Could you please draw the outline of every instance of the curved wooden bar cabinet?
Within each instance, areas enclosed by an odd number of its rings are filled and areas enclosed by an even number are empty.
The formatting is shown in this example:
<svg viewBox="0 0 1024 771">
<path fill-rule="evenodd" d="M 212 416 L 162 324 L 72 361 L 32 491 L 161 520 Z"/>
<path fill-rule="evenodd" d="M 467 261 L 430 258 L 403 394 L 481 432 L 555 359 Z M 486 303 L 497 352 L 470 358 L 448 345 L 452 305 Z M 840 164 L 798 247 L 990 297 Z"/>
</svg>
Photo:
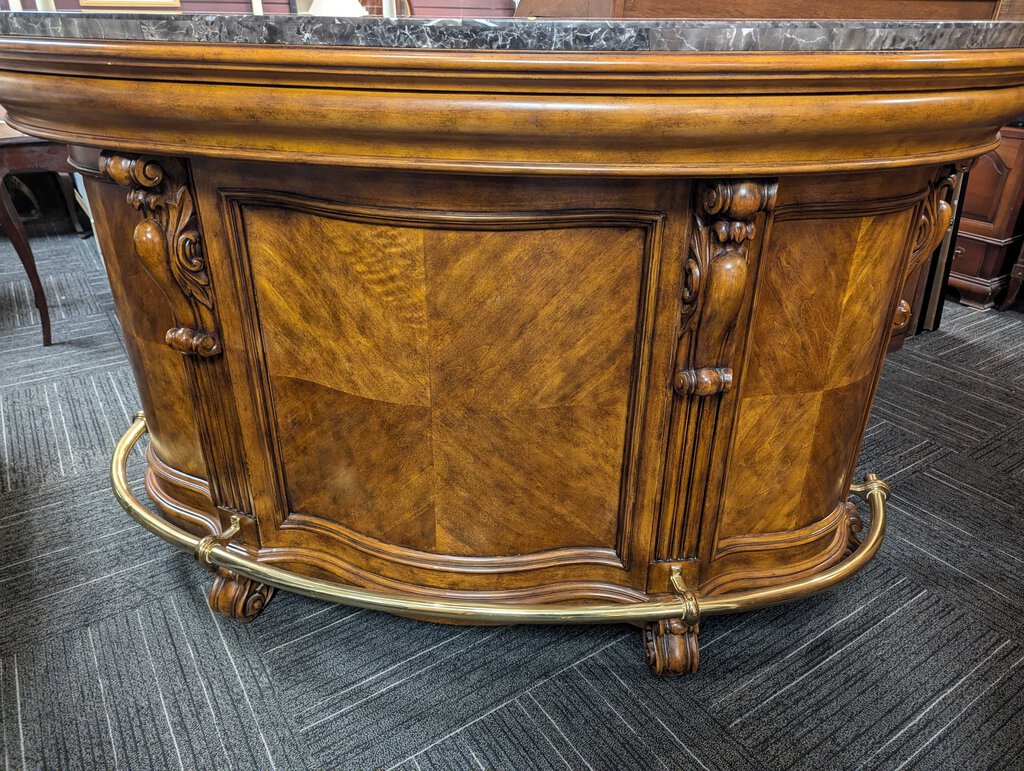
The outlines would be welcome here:
<svg viewBox="0 0 1024 771">
<path fill-rule="evenodd" d="M 644 625 L 648 660 L 659 674 L 695 670 L 700 617 L 798 598 L 844 579 L 867 561 L 881 543 L 887 487 L 874 477 L 852 490 L 870 501 L 873 516 L 862 542 L 860 516 L 848 499 L 854 466 L 904 279 L 940 240 L 950 221 L 946 198 L 962 165 L 998 144 L 998 129 L 1024 105 L 1024 61 L 1019 24 L 964 25 L 915 52 L 906 44 L 932 27 L 889 24 L 890 37 L 861 36 L 867 50 L 709 50 L 624 50 L 644 22 L 605 23 L 602 39 L 580 22 L 461 23 L 431 28 L 419 22 L 353 21 L 329 41 L 300 20 L 277 20 L 272 43 L 209 29 L 186 17 L 115 28 L 58 14 L 42 25 L 9 13 L 0 28 L 0 96 L 12 125 L 29 134 L 69 143 L 83 172 L 146 417 L 130 428 L 114 456 L 114 489 L 132 517 L 214 570 L 211 606 L 245 621 L 260 613 L 276 587 L 421 618 L 469 623 L 633 622 Z M 123 463 L 148 426 L 146 490 L 161 514 L 147 510 L 128 487 Z M 547 51 L 557 29 L 579 32 L 573 51 Z M 773 21 L 734 46 L 769 49 Z M 458 50 L 495 47 L 494 28 L 524 51 Z M 835 23 L 829 39 L 855 40 L 856 23 Z M 675 22 L 679 48 L 696 47 L 686 36 L 699 25 Z M 391 23 L 408 34 L 371 37 Z"/>
</svg>

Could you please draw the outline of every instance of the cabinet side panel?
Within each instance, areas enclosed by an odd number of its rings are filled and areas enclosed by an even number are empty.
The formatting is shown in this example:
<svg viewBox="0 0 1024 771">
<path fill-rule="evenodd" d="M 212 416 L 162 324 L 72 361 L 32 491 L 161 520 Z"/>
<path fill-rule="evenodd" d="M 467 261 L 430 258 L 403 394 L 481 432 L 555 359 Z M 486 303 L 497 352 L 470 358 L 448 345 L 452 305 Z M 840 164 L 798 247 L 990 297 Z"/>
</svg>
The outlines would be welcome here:
<svg viewBox="0 0 1024 771">
<path fill-rule="evenodd" d="M 133 241 L 133 232 L 140 219 L 137 211 L 127 203 L 125 189 L 110 183 L 87 178 L 86 184 L 89 201 L 95 215 L 96 231 L 110 281 L 116 309 L 124 334 L 125 343 L 147 420 L 152 445 L 160 460 L 177 471 L 199 478 L 206 478 L 192 404 L 189 397 L 181 355 L 165 344 L 165 333 L 176 324 L 165 296 L 137 258 Z"/>
<path fill-rule="evenodd" d="M 846 544 L 846 496 L 913 247 L 926 201 L 934 197 L 934 169 L 920 168 L 884 175 L 838 175 L 827 178 L 781 178 L 775 219 L 762 256 L 745 357 L 738 380 L 738 407 L 725 476 L 724 494 L 704 576 L 705 589 L 716 592 L 814 571 L 840 557 Z"/>
</svg>

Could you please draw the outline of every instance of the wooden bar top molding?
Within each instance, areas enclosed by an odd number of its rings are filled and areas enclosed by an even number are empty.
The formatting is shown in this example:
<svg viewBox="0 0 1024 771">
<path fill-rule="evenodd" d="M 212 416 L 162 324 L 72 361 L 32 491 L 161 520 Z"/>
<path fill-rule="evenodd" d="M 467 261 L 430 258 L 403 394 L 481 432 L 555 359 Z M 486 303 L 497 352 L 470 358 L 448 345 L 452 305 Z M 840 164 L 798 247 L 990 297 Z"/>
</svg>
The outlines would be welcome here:
<svg viewBox="0 0 1024 771">
<path fill-rule="evenodd" d="M 21 132 L 72 145 L 72 161 L 83 172 L 143 408 L 113 453 L 113 490 L 131 517 L 214 572 L 210 606 L 245 622 L 258 616 L 278 589 L 429 620 L 462 623 L 631 623 L 642 626 L 648 662 L 659 675 L 696 671 L 699 627 L 714 616 L 797 599 L 846 580 L 876 553 L 884 533 L 887 485 L 873 476 L 858 484 L 854 469 L 889 336 L 906 319 L 902 284 L 945 234 L 955 174 L 999 143 L 999 128 L 1020 114 L 1024 98 L 1024 24 L 984 22 L 744 22 L 742 35 L 726 22 L 422 21 L 4 14 L 0 16 L 0 100 Z M 147 509 L 126 481 L 127 454 L 147 433 L 145 489 L 156 510 Z M 857 498 L 871 509 L 862 527 Z"/>
</svg>

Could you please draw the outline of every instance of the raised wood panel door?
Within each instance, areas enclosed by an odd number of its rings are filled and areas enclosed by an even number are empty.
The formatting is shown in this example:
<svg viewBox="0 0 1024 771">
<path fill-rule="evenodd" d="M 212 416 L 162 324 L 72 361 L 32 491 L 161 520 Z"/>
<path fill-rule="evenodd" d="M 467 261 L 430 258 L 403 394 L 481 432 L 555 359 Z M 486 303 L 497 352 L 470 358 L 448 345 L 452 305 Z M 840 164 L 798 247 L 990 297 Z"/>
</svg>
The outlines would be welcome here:
<svg viewBox="0 0 1024 771">
<path fill-rule="evenodd" d="M 676 314 L 658 310 L 678 277 L 678 223 L 685 222 L 685 185 L 616 185 L 606 193 L 566 182 L 516 186 L 515 200 L 502 200 L 511 187 L 495 181 L 395 176 L 396 187 L 362 184 L 364 175 L 337 173 L 310 195 L 268 186 L 231 188 L 218 179 L 216 195 L 227 233 L 225 263 L 233 274 L 241 324 L 236 338 L 226 331 L 225 348 L 243 347 L 257 383 L 251 429 L 264 442 L 251 445 L 249 465 L 268 470 L 256 498 L 264 555 L 317 562 L 330 550 L 347 564 L 322 565 L 331 572 L 370 570 L 400 583 L 457 585 L 472 590 L 482 577 L 493 587 L 496 573 L 510 590 L 554 584 L 564 579 L 598 582 L 593 593 L 630 596 L 644 589 L 659 476 L 661 431 L 672 398 L 670 365 Z"/>
<path fill-rule="evenodd" d="M 1001 130 L 1002 142 L 998 148 L 978 158 L 971 172 L 962 203 L 963 211 L 949 282 L 950 286 L 959 292 L 961 302 L 980 308 L 988 308 L 1003 302 L 1014 263 L 1020 253 L 1024 232 L 1022 209 L 1024 205 L 1024 128 L 1009 125 Z"/>
<path fill-rule="evenodd" d="M 723 497 L 714 538 L 705 542 L 705 592 L 720 592 L 777 580 L 784 561 L 786 574 L 798 574 L 838 560 L 847 546 L 847 492 L 869 408 L 912 246 L 911 225 L 922 204 L 928 180 L 919 171 L 908 171 L 873 180 L 854 174 L 832 180 L 789 178 L 780 183 L 779 201 L 762 258 L 742 370 L 739 376 L 736 418 L 724 475 Z"/>
<path fill-rule="evenodd" d="M 1010 127 L 1002 130 L 1002 142 L 998 148 L 978 158 L 972 170 L 963 203 L 964 211 L 961 227 L 963 232 L 998 239 L 1008 239 L 1014 235 L 1021 208 L 1021 190 L 1024 186 L 1024 175 L 1019 171 L 1024 162 L 1024 131 L 1018 128 Z"/>
</svg>

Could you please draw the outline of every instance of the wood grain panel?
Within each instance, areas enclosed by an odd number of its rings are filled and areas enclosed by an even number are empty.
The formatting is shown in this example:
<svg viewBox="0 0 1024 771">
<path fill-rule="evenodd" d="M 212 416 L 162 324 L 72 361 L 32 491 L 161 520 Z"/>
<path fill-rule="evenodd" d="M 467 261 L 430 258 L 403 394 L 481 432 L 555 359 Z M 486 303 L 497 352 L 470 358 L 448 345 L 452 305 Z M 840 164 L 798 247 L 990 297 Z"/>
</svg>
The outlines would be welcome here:
<svg viewBox="0 0 1024 771">
<path fill-rule="evenodd" d="M 429 405 L 429 391 L 423 232 L 409 228 L 389 227 L 300 214 L 288 209 L 246 208 L 244 224 L 256 282 L 267 356 L 272 365 L 271 375 L 305 379 L 364 398 L 406 405 Z"/>
<path fill-rule="evenodd" d="M 901 275 L 913 207 L 904 202 L 902 211 L 855 216 L 855 212 L 803 218 L 793 210 L 777 217 L 763 263 L 738 411 L 738 431 L 729 462 L 725 497 L 719 525 L 719 537 L 797 530 L 823 518 L 839 504 L 848 484 L 851 461 L 850 446 L 837 444 L 837 437 L 858 435 L 878 363 L 878 350 L 892 323 L 886 309 Z"/>
<path fill-rule="evenodd" d="M 136 212 L 126 205 L 123 188 L 88 178 L 86 182 L 90 204 L 96 218 L 96 233 L 109 276 L 115 305 L 125 337 L 125 344 L 148 423 L 151 440 L 162 460 L 182 472 L 194 476 L 205 478 L 207 473 L 200 448 L 194 410 L 188 397 L 188 388 L 181 356 L 167 347 L 163 339 L 168 328 L 174 326 L 174 317 L 165 295 L 144 268 L 135 253 L 132 235 L 138 220 Z"/>
<path fill-rule="evenodd" d="M 619 550 L 635 494 L 636 411 L 642 409 L 644 388 L 637 357 L 647 357 L 653 321 L 652 233 L 661 215 L 626 212 L 573 212 L 562 214 L 487 214 L 373 210 L 277 196 L 277 203 L 238 204 L 266 361 L 288 510 L 282 515 L 290 528 L 320 520 L 320 529 L 446 555 L 483 557 L 514 556 L 559 549 Z M 311 340 L 317 328 L 333 332 Z"/>
</svg>

